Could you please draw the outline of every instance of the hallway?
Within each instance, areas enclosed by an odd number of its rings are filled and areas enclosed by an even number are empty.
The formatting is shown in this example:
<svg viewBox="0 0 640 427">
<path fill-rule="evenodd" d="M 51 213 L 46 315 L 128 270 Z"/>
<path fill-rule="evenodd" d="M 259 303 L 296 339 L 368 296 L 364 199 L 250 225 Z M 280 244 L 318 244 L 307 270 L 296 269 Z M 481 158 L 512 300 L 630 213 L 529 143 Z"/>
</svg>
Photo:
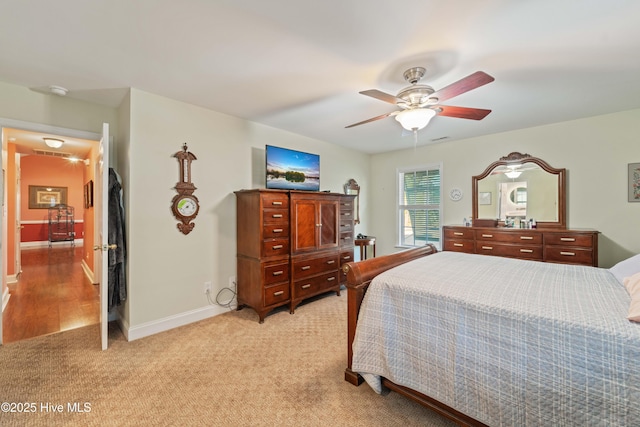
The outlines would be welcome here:
<svg viewBox="0 0 640 427">
<path fill-rule="evenodd" d="M 16 290 L 12 292 L 3 316 L 3 340 L 5 344 L 25 339 L 72 329 L 92 324 L 99 323 L 99 286 L 93 285 L 85 275 L 81 265 L 82 257 L 82 247 L 70 247 L 68 243 L 50 248 L 27 249 L 22 251 L 22 273 L 19 278 Z"/>
</svg>

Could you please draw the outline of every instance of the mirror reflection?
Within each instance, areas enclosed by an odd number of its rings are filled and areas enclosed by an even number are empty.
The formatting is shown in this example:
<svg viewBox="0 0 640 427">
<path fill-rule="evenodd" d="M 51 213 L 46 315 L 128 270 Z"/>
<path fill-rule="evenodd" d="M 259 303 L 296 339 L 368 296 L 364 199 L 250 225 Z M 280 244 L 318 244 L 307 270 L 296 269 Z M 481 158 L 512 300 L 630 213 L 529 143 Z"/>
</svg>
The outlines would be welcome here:
<svg viewBox="0 0 640 427">
<path fill-rule="evenodd" d="M 488 176 L 478 181 L 478 191 L 484 193 L 490 193 L 494 203 L 479 205 L 478 218 L 495 219 L 497 218 L 504 221 L 506 217 L 531 218 L 541 221 L 558 221 L 558 179 L 556 175 L 551 174 L 534 164 L 523 165 L 517 178 L 510 178 L 506 175 L 511 169 L 504 166 L 499 166 Z"/>
</svg>

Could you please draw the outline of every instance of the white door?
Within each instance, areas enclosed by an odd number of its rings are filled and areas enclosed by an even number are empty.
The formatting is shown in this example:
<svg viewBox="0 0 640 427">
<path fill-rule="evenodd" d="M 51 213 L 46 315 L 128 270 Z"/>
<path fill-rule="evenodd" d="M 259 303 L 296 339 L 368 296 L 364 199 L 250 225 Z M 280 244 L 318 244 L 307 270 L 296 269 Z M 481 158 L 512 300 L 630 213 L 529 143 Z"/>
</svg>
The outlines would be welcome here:
<svg viewBox="0 0 640 427">
<path fill-rule="evenodd" d="M 102 350 L 106 350 L 108 346 L 108 252 L 109 248 L 108 237 L 108 204 L 109 148 L 109 124 L 103 123 L 103 131 L 96 160 L 95 177 L 96 184 L 94 201 L 95 219 L 94 259 L 95 275 L 99 280 L 100 294 L 100 319 L 101 341 Z"/>
<path fill-rule="evenodd" d="M 1 254 L 4 254 L 5 249 L 3 239 L 7 230 L 4 230 L 6 222 L 6 203 L 4 202 L 5 198 L 5 190 L 4 185 L 5 171 L 3 168 L 0 177 L 0 196 L 1 198 L 0 203 L 2 209 L 1 218 L 2 222 L 0 228 L 0 244 Z M 3 265 L 5 257 L 3 255 L 0 260 L 0 347 L 3 343 L 3 326 L 2 324 L 3 312 L 2 308 L 4 303 L 2 293 L 5 274 L 4 267 Z M 2 168 L 2 147 L 0 143 L 0 168 Z M 0 137 L 2 137 L 2 132 L 0 129 Z"/>
<path fill-rule="evenodd" d="M 15 241 L 15 268 L 16 280 L 21 273 L 21 234 L 23 227 L 21 224 L 21 193 L 20 188 L 21 177 L 20 154 L 16 153 L 15 158 L 16 180 L 16 198 L 15 209 L 16 227 L 15 234 L 16 232 Z"/>
</svg>

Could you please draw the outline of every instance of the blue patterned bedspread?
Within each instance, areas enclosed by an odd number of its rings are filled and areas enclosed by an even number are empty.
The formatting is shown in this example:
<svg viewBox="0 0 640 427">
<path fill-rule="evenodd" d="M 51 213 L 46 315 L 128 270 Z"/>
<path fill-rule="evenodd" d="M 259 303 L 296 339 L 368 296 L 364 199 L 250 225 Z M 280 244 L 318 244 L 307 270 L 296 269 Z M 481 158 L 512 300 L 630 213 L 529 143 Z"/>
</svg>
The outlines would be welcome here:
<svg viewBox="0 0 640 427">
<path fill-rule="evenodd" d="M 493 426 L 640 426 L 640 325 L 626 320 L 630 299 L 627 292 L 607 269 L 546 263 L 452 252 L 440 252 L 397 267 L 376 277 L 366 293 L 360 312 L 353 349 L 353 370 L 361 374 L 375 391 L 381 392 L 380 376 L 421 392 L 480 421 Z"/>
</svg>

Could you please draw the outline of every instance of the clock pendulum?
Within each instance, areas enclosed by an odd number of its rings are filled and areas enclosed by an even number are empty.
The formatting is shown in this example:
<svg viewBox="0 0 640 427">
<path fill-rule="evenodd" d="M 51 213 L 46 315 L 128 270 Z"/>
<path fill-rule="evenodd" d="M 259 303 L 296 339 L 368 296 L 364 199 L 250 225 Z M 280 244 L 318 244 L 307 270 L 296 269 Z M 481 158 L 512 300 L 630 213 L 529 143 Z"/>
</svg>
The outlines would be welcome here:
<svg viewBox="0 0 640 427">
<path fill-rule="evenodd" d="M 199 211 L 199 201 L 193 194 L 196 188 L 191 181 L 191 165 L 192 161 L 197 159 L 193 153 L 187 151 L 188 149 L 187 144 L 183 143 L 182 151 L 177 152 L 172 156 L 178 159 L 179 167 L 179 181 L 175 187 L 177 194 L 173 197 L 171 208 L 174 215 L 179 222 L 176 227 L 185 235 L 192 231 L 195 225 L 193 222 Z"/>
</svg>

